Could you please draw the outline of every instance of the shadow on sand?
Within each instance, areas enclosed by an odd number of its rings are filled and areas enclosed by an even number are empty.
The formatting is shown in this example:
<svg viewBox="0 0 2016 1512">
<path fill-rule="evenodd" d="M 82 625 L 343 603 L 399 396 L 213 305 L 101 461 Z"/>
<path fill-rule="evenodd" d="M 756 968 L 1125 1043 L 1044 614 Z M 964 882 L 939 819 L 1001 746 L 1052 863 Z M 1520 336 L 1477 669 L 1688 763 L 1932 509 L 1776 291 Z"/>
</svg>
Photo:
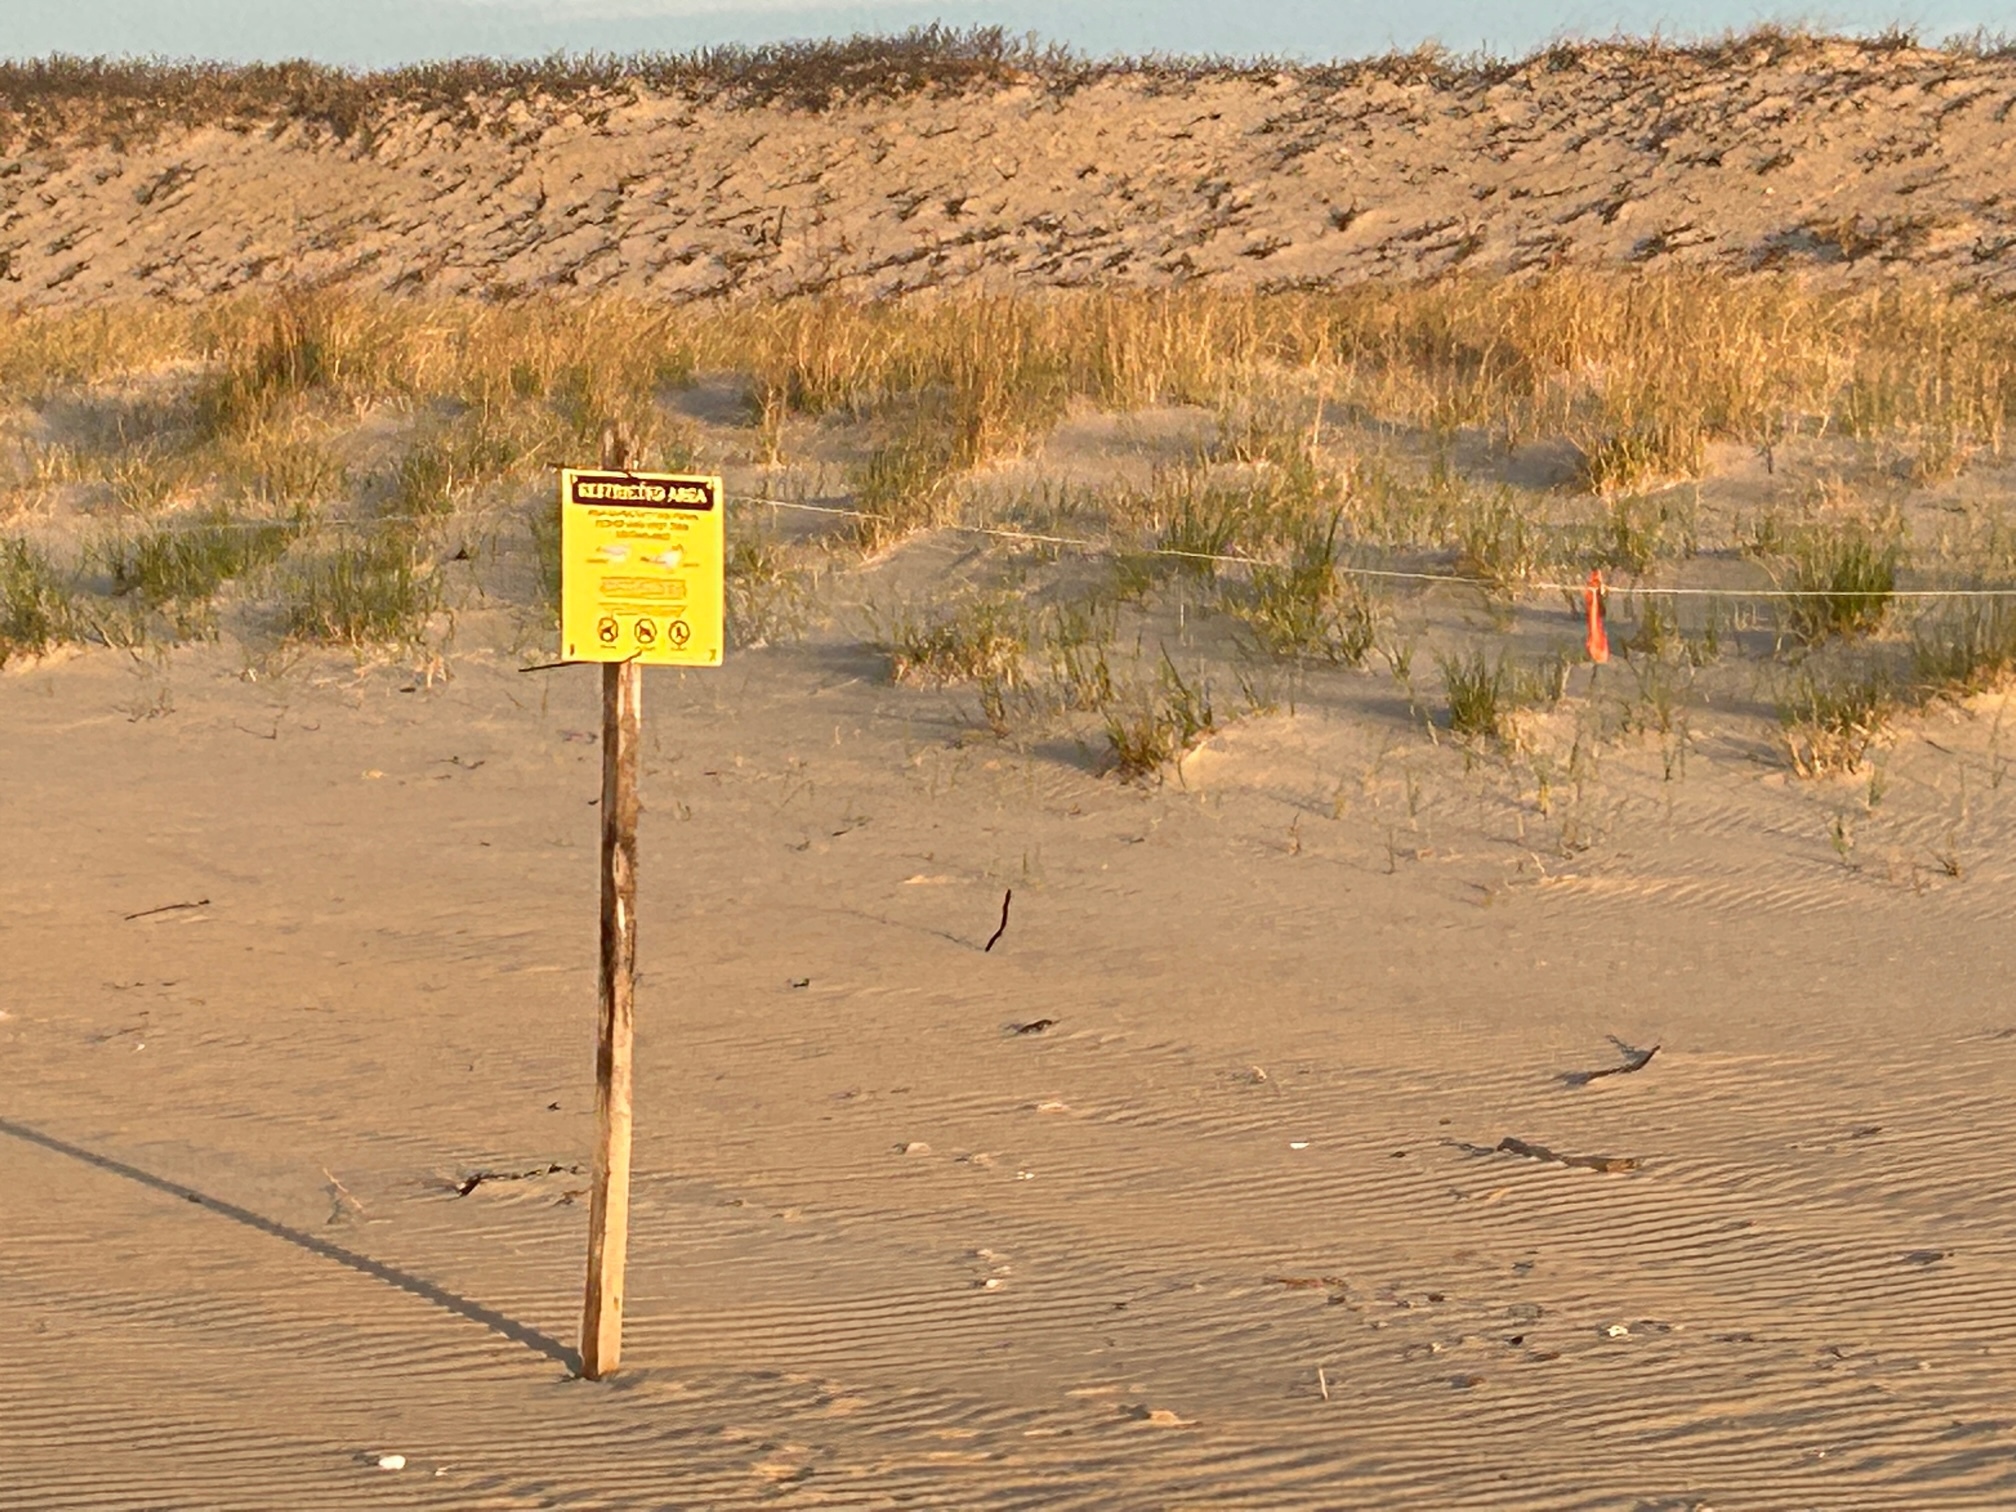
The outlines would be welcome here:
<svg viewBox="0 0 2016 1512">
<path fill-rule="evenodd" d="M 578 1353 L 534 1329 L 428 1281 L 252 1211 L 15 1122 L 0 1117 L 0 1133 L 33 1144 L 183 1200 L 391 1286 L 487 1328 L 578 1373 Z"/>
</svg>

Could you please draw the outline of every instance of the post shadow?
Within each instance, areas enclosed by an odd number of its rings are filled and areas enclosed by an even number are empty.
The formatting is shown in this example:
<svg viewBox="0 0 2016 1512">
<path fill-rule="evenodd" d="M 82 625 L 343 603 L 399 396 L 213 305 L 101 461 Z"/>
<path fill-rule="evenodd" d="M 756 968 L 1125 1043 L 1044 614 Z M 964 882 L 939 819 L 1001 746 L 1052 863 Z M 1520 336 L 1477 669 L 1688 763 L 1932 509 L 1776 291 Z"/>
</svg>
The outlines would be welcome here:
<svg viewBox="0 0 2016 1512">
<path fill-rule="evenodd" d="M 240 1206 L 1 1117 L 0 1132 L 186 1201 L 394 1287 L 484 1327 L 565 1367 L 571 1374 L 580 1372 L 577 1353 L 541 1332 L 426 1280 Z"/>
</svg>

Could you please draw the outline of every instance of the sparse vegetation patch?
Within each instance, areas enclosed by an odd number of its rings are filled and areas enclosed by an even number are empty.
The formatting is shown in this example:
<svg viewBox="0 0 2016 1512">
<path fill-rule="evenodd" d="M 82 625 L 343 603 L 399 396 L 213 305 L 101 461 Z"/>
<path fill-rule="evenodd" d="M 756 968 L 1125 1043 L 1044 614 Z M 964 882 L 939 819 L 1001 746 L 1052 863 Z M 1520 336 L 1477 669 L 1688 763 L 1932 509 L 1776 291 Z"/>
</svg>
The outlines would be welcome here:
<svg viewBox="0 0 2016 1512">
<path fill-rule="evenodd" d="M 1030 644 L 1026 618 L 1019 604 L 1001 595 L 983 595 L 946 612 L 899 610 L 877 632 L 877 642 L 890 658 L 892 681 L 931 684 L 988 681 L 1012 688 L 1023 681 L 1023 662 Z"/>
<path fill-rule="evenodd" d="M 15 656 L 36 656 L 73 637 L 79 617 L 74 593 L 47 555 L 22 538 L 0 538 L 0 667 Z"/>
<path fill-rule="evenodd" d="M 1913 665 L 1920 687 L 1927 692 L 1963 695 L 1985 692 L 2004 684 L 2016 673 L 2016 603 L 2004 598 L 1960 599 L 1925 616 L 1912 632 Z"/>
<path fill-rule="evenodd" d="M 1897 707 L 1891 681 L 1879 667 L 1869 664 L 1821 669 L 1808 664 L 1794 672 L 1778 706 L 1790 761 L 1797 774 L 1810 778 L 1851 773 L 1861 768 L 1872 745 L 1883 736 Z"/>
<path fill-rule="evenodd" d="M 1267 650 L 1279 655 L 1316 657 L 1361 667 L 1375 645 L 1381 622 L 1376 604 L 1358 582 L 1344 572 L 1338 559 L 1340 519 L 1334 514 L 1327 522 L 1303 521 L 1295 531 L 1286 563 L 1259 565 L 1251 569 L 1251 588 L 1234 606 Z"/>
<path fill-rule="evenodd" d="M 1212 676 L 1336 685 L 1381 648 L 1418 721 L 1415 661 L 1439 663 L 1447 726 L 1471 746 L 1525 753 L 1552 728 L 1521 713 L 1563 698 L 1568 659 L 1510 647 L 1581 642 L 1581 578 L 1594 566 L 1611 581 L 1611 643 L 1643 694 L 1602 729 L 1652 728 L 1685 750 L 1680 688 L 1712 707 L 1749 649 L 1751 676 L 1774 627 L 1804 658 L 1782 686 L 1780 728 L 1802 771 L 1849 763 L 1896 706 L 1838 669 L 1865 640 L 1884 654 L 1900 591 L 2008 578 L 2008 532 L 1964 490 L 1991 490 L 2016 392 L 2016 314 L 1991 299 L 1905 286 L 1863 292 L 1677 273 L 1562 271 L 1523 281 L 1482 279 L 1267 293 L 1208 287 L 941 296 L 879 303 L 825 296 L 680 309 L 615 298 L 402 303 L 316 288 L 189 309 L 0 313 L 0 486 L 13 517 L 66 522 L 74 541 L 36 524 L 77 578 L 10 546 L 9 655 L 78 636 L 124 644 L 158 630 L 211 635 L 230 604 L 234 631 L 354 647 L 419 645 L 441 610 L 508 605 L 547 632 L 561 568 L 550 469 L 591 456 L 609 423 L 629 434 L 637 466 L 727 472 L 730 490 L 838 511 L 791 537 L 733 503 L 727 593 L 737 646 L 747 649 L 848 623 L 891 576 L 910 606 L 872 632 L 899 682 L 973 689 L 996 732 L 1098 741 L 1131 776 L 1163 770 L 1225 717 Z M 2008 676 L 2016 640 L 2004 605 L 1985 600 L 1926 613 L 1912 630 L 1910 689 L 1975 692 Z M 1730 441 L 1763 464 L 1749 514 L 1727 505 L 1728 479 L 1672 484 Z M 1940 446 L 1972 468 L 1932 531 L 1904 511 Z M 1124 434 L 1139 460 L 1104 476 L 1053 470 L 1085 434 Z M 917 538 L 968 527 L 954 581 L 919 589 Z M 1187 405 L 1119 422 L 1100 412 Z M 1373 592 L 1360 568 L 1398 573 Z"/>
<path fill-rule="evenodd" d="M 421 643 L 430 619 L 443 605 L 441 572 L 411 532 L 380 526 L 338 534 L 334 541 L 290 564 L 281 579 L 280 608 L 284 633 L 298 640 L 363 649 L 374 646 L 408 647 Z"/>
<path fill-rule="evenodd" d="M 1785 545 L 1786 567 L 1780 582 L 1795 595 L 1782 600 L 1782 618 L 1787 629 L 1799 641 L 1812 646 L 1831 636 L 1863 635 L 1880 627 L 1888 614 L 1903 559 L 1903 544 L 1894 532 L 1882 534 L 1870 526 L 1857 524 L 1838 528 L 1812 526 L 1796 532 Z"/>
<path fill-rule="evenodd" d="M 1165 767 L 1179 760 L 1218 727 L 1210 686 L 1200 674 L 1186 679 L 1165 652 L 1155 682 L 1121 696 L 1105 710 L 1105 731 L 1115 770 L 1124 779 L 1140 779 L 1159 775 Z"/>
<path fill-rule="evenodd" d="M 261 517 L 237 514 L 219 504 L 198 512 L 112 531 L 93 544 L 92 555 L 107 574 L 115 594 L 135 593 L 147 606 L 167 612 L 178 633 L 206 632 L 214 627 L 209 603 L 224 584 L 277 560 L 307 527 L 307 516 Z"/>
</svg>

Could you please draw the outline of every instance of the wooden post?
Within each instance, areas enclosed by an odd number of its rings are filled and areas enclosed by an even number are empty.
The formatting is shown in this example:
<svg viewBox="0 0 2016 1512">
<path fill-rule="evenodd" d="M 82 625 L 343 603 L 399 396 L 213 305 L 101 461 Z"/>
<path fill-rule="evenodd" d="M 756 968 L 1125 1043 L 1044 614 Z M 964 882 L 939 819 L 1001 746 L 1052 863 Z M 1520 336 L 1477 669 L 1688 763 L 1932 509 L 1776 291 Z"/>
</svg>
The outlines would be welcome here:
<svg viewBox="0 0 2016 1512">
<path fill-rule="evenodd" d="M 632 1132 L 633 980 L 636 939 L 635 913 L 638 797 L 638 749 L 641 726 L 641 666 L 629 661 L 603 666 L 603 725 L 602 846 L 597 1103 L 598 1136 L 591 1188 L 589 1247 L 581 1350 L 582 1374 L 593 1381 L 616 1369 L 620 1358 Z"/>
<path fill-rule="evenodd" d="M 614 1371 L 620 1362 L 632 1142 L 632 1070 L 637 832 L 639 814 L 638 757 L 641 729 L 642 668 L 635 661 L 603 665 L 599 1018 L 597 1065 L 597 1140 L 591 1188 L 590 1224 L 581 1349 L 581 1374 L 594 1381 Z M 604 464 L 623 467 L 621 438 L 604 435 Z"/>
</svg>

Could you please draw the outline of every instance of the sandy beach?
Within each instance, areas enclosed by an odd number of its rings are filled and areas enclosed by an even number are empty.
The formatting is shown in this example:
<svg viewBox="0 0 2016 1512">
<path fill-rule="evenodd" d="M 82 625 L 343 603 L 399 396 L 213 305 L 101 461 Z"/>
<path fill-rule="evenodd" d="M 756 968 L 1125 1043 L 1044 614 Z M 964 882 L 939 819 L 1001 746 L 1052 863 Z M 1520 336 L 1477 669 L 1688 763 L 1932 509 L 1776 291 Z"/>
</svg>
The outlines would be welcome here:
<svg viewBox="0 0 2016 1512">
<path fill-rule="evenodd" d="M 2009 1083 L 2007 798 L 1983 780 L 1964 725 L 1907 754 L 1928 814 L 1969 781 L 1978 870 L 1919 890 L 1848 871 L 1784 785 L 1755 773 L 1693 780 L 1669 813 L 1653 761 L 1620 784 L 1610 862 L 1572 881 L 1541 875 L 1446 753 L 1379 771 L 1350 722 L 1313 713 L 1227 738 L 1186 790 L 1135 791 L 1052 762 L 963 747 L 941 699 L 884 688 L 841 658 L 762 652 L 719 674 L 649 677 L 637 1182 L 628 1368 L 603 1385 L 571 1380 L 592 1112 L 594 712 L 586 670 L 527 677 L 476 658 L 437 688 L 339 667 L 269 688 L 200 653 L 175 665 L 172 716 L 134 720 L 135 677 L 101 654 L 6 678 L 5 1216 L 7 1502 L 20 1507 L 859 1505 L 1013 1506 L 1996 1507 L 2009 1497 L 2007 1325 L 1996 1301 L 2014 1249 L 1993 1148 Z M 1494 1150 L 1506 1138 L 1633 1166 L 1602 1172 Z M 1627 1059 L 1608 1035 L 1658 1054 L 1639 1071 L 1573 1084 Z M 1007 888 L 1016 904 L 1000 946 L 981 954 Z"/>
</svg>

